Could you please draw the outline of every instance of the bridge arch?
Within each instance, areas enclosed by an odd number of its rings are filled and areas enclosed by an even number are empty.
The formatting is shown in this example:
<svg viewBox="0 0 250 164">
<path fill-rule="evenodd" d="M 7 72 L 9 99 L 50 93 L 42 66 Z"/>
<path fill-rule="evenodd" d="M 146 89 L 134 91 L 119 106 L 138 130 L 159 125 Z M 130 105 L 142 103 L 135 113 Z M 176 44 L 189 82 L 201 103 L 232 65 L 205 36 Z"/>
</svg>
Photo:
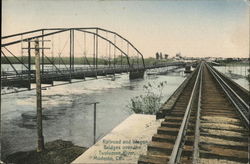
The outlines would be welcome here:
<svg viewBox="0 0 250 164">
<path fill-rule="evenodd" d="M 111 45 L 114 49 L 114 53 L 119 52 L 125 57 L 127 61 L 127 65 L 131 71 L 138 69 L 145 69 L 145 65 L 144 58 L 142 54 L 132 43 L 122 36 L 115 32 L 101 28 L 97 27 L 88 27 L 84 28 L 52 28 L 40 29 L 19 33 L 1 37 L 2 42 L 1 47 L 6 50 L 5 54 L 2 50 L 1 53 L 6 59 L 7 53 L 17 59 L 20 64 L 24 65 L 24 63 L 19 60 L 17 56 L 21 54 L 17 55 L 10 50 L 9 47 L 26 42 L 30 42 L 37 38 L 43 40 L 52 36 L 59 35 L 66 32 L 70 32 L 69 55 L 70 63 L 70 68 L 74 68 L 74 52 L 76 44 L 75 43 L 75 33 L 80 32 L 86 34 L 86 33 L 94 36 L 94 40 L 93 47 L 94 45 L 93 60 L 96 68 L 98 65 L 98 57 L 99 59 L 98 52 L 99 48 L 98 46 L 98 42 L 100 39 L 105 41 Z M 126 51 L 115 41 L 119 39 L 127 45 L 127 49 Z M 41 64 L 43 65 L 45 64 L 45 60 L 49 60 L 49 58 L 45 57 L 45 51 L 46 50 L 42 49 L 42 60 Z M 113 35 L 115 39 L 113 40 L 104 36 L 101 32 L 104 32 L 109 35 Z M 44 48 L 44 43 L 42 43 L 41 47 Z M 44 66 L 42 66 L 42 70 L 44 73 Z M 131 52 L 134 51 L 134 57 Z M 136 59 L 137 63 L 133 61 Z M 7 62 L 10 64 L 11 61 Z M 115 59 L 112 60 L 114 60 L 115 63 Z M 115 58 L 115 54 L 114 57 Z"/>
</svg>

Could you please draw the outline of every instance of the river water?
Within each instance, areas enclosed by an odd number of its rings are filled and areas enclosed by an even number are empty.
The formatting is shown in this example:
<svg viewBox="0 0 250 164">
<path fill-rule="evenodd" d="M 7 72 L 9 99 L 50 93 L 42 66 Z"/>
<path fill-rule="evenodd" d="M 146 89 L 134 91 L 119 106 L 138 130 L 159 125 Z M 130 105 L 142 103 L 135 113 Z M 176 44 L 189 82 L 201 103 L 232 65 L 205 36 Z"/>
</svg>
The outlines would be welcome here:
<svg viewBox="0 0 250 164">
<path fill-rule="evenodd" d="M 98 77 L 98 79 L 88 79 L 83 82 L 69 84 L 52 87 L 42 91 L 43 97 L 43 112 L 45 116 L 43 123 L 44 134 L 45 142 L 60 139 L 71 141 L 75 144 L 81 146 L 88 147 L 93 144 L 93 105 L 89 105 L 88 103 L 97 101 L 100 104 L 97 104 L 97 138 L 100 139 L 126 118 L 133 113 L 128 107 L 131 98 L 141 95 L 145 93 L 143 86 L 149 83 L 157 85 L 161 82 L 167 82 L 162 92 L 164 97 L 162 101 L 166 101 L 168 98 L 183 81 L 186 77 L 183 73 L 183 69 L 180 69 L 175 72 L 164 75 L 159 75 L 147 76 L 143 79 L 137 80 L 129 80 L 128 74 L 115 75 L 115 80 L 111 77 Z M 35 120 L 31 117 L 26 117 L 35 115 L 36 109 L 35 105 L 36 99 L 34 90 L 29 91 L 3 95 L 2 96 L 2 157 L 18 151 L 25 151 L 35 149 L 36 145 L 36 135 Z M 231 68 L 217 67 L 215 68 L 229 76 L 228 70 L 233 69 L 232 74 L 243 75 L 232 79 L 248 90 L 249 89 L 247 80 L 244 77 L 248 68 L 238 67 Z M 4 89 L 3 92 L 8 92 L 9 90 Z"/>
<path fill-rule="evenodd" d="M 89 105 L 88 103 L 97 101 L 100 104 L 97 104 L 97 138 L 99 139 L 112 130 L 116 126 L 130 115 L 133 113 L 128 107 L 131 98 L 141 95 L 145 93 L 143 86 L 149 83 L 156 85 L 167 80 L 167 83 L 163 89 L 163 101 L 166 101 L 168 98 L 183 81 L 186 77 L 183 73 L 183 69 L 180 69 L 175 72 L 164 75 L 157 75 L 147 76 L 143 79 L 137 80 L 129 80 L 128 74 L 115 75 L 115 79 L 110 77 L 98 77 L 98 79 L 90 79 L 90 78 L 83 82 L 69 84 L 52 87 L 42 91 L 43 97 L 43 113 L 45 117 L 43 121 L 43 125 L 45 142 L 51 141 L 57 139 L 61 139 L 71 141 L 75 144 L 81 146 L 88 147 L 93 144 L 93 105 Z M 2 96 L 2 155 L 3 157 L 14 152 L 30 150 L 36 148 L 36 134 L 35 121 L 32 116 L 34 116 L 36 111 L 36 103 L 35 90 L 3 95 Z M 3 89 L 3 92 L 8 92 L 9 90 Z"/>
<path fill-rule="evenodd" d="M 248 90 L 249 90 L 249 83 L 246 78 L 248 74 L 249 65 L 245 64 L 246 65 L 234 65 L 218 66 L 214 67 L 219 71 L 223 73 L 231 79 L 240 85 L 244 88 Z"/>
</svg>

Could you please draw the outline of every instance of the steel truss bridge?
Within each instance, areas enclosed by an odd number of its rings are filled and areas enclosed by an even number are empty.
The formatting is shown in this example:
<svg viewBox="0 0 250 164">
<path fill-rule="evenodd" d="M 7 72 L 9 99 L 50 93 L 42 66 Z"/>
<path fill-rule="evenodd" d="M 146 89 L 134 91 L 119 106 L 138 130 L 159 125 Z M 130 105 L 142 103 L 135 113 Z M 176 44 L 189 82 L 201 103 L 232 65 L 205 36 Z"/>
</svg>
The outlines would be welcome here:
<svg viewBox="0 0 250 164">
<path fill-rule="evenodd" d="M 53 85 L 53 81 L 64 81 L 71 82 L 72 79 L 84 79 L 87 77 L 105 76 L 111 74 L 129 72 L 130 79 L 140 78 L 144 76 L 144 71 L 147 69 L 151 69 L 170 66 L 183 66 L 186 64 L 181 62 L 175 63 L 165 63 L 149 65 L 146 65 L 142 53 L 129 41 L 117 33 L 112 31 L 96 27 L 90 27 L 88 28 L 50 28 L 34 30 L 1 37 L 1 83 L 3 87 L 7 86 L 31 89 L 31 83 L 35 83 L 34 55 L 35 45 L 34 47 L 35 39 L 39 41 L 39 49 L 41 64 L 41 80 L 42 84 L 49 84 Z"/>
</svg>

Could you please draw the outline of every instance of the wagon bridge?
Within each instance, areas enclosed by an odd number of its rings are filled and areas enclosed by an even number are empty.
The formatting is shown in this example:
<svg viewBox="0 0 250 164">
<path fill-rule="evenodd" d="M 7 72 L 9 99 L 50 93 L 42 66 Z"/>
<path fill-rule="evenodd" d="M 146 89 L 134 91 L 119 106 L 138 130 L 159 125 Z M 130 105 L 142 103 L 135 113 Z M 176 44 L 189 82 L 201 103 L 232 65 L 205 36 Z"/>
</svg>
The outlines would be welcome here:
<svg viewBox="0 0 250 164">
<path fill-rule="evenodd" d="M 182 63 L 164 63 L 152 65 L 146 65 L 144 59 L 143 55 L 132 43 L 122 36 L 115 32 L 97 27 L 89 27 L 87 28 L 50 28 L 34 30 L 1 37 L 1 74 L 2 86 L 8 86 L 24 88 L 31 88 L 31 83 L 35 83 L 34 52 L 34 41 L 38 39 L 39 43 L 39 48 L 41 59 L 41 80 L 42 84 L 53 84 L 53 81 L 62 81 L 71 82 L 72 79 L 84 79 L 87 77 L 91 77 L 104 76 L 110 74 L 128 72 L 130 79 L 140 78 L 144 76 L 144 72 L 146 69 L 150 69 L 169 66 L 179 66 L 184 64 Z"/>
</svg>

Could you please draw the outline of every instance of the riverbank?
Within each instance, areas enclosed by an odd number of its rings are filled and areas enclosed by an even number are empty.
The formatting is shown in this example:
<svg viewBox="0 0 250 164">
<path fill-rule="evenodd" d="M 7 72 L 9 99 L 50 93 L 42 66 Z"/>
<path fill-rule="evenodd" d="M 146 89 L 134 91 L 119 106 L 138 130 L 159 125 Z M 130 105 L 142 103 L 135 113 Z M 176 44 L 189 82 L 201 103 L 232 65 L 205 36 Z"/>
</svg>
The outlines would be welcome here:
<svg viewBox="0 0 250 164">
<path fill-rule="evenodd" d="M 56 141 L 49 142 L 45 144 L 45 151 L 37 154 L 36 150 L 19 152 L 14 153 L 8 156 L 7 157 L 7 158 L 3 161 L 7 163 L 18 164 L 61 164 L 70 163 L 74 160 L 80 155 L 87 150 L 87 148 L 74 145 L 72 142 L 68 141 L 58 140 L 54 140 Z"/>
</svg>

